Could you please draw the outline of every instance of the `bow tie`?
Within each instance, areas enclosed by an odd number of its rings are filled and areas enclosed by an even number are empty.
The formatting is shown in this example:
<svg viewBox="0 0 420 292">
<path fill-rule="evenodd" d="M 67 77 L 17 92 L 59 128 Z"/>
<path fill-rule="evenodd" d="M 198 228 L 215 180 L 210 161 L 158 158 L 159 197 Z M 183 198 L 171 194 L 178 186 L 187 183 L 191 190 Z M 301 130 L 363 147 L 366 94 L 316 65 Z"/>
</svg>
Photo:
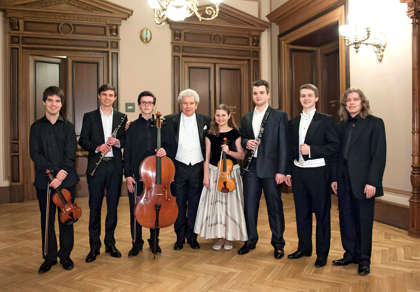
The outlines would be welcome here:
<svg viewBox="0 0 420 292">
<path fill-rule="evenodd" d="M 306 113 L 302 112 L 301 114 L 301 118 L 305 120 L 310 120 L 311 118 L 311 114 L 310 113 Z"/>
</svg>

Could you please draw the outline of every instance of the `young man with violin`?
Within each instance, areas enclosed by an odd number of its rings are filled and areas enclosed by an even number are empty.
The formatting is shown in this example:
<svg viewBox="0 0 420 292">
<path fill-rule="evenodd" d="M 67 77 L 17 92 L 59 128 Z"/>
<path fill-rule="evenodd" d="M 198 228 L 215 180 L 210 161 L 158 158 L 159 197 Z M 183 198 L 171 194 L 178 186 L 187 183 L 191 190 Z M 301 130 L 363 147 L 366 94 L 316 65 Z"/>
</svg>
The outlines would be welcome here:
<svg viewBox="0 0 420 292">
<path fill-rule="evenodd" d="M 320 113 L 316 110 L 316 104 L 319 99 L 319 90 L 314 84 L 303 84 L 299 91 L 299 99 L 302 106 L 302 113 L 290 121 L 289 126 L 289 168 L 291 175 L 287 177 L 286 182 L 293 189 L 296 215 L 297 231 L 299 242 L 296 251 L 288 255 L 289 260 L 312 256 L 312 212 L 316 217 L 316 256 L 315 267 L 322 267 L 326 265 L 330 247 L 330 216 L 331 202 L 330 177 L 329 173 L 331 160 L 338 152 L 339 140 L 334 127 L 334 121 L 330 116 Z"/>
<path fill-rule="evenodd" d="M 136 198 L 139 199 L 143 191 L 143 183 L 140 177 L 139 168 L 143 160 L 147 157 L 155 154 L 159 157 L 165 156 L 166 152 L 163 148 L 157 149 L 157 130 L 153 113 L 156 102 L 156 97 L 150 91 L 142 91 L 138 97 L 138 104 L 140 111 L 138 119 L 130 123 L 126 133 L 126 142 L 124 150 L 124 172 L 126 179 L 130 208 L 130 223 L 132 240 L 133 244 L 131 249 L 128 254 L 129 257 L 136 256 L 143 249 L 142 228 L 137 221 L 134 215 L 136 204 Z M 150 237 L 148 241 L 151 250 L 161 254 L 161 249 L 158 243 L 158 237 L 159 229 L 150 229 Z M 156 246 L 154 246 L 154 238 L 156 235 Z M 134 228 L 134 223 L 136 227 Z"/>
<path fill-rule="evenodd" d="M 71 270 L 74 266 L 73 262 L 69 256 L 73 248 L 74 236 L 73 224 L 64 224 L 59 220 L 60 249 L 57 253 L 57 243 L 55 231 L 55 221 L 56 207 L 51 199 L 47 199 L 47 195 L 52 194 L 58 189 L 65 188 L 70 192 L 72 201 L 74 201 L 75 191 L 75 186 L 78 181 L 78 177 L 75 171 L 75 162 L 76 140 L 74 125 L 65 119 L 59 114 L 64 102 L 64 94 L 62 90 L 54 85 L 45 89 L 42 99 L 45 110 L 45 116 L 33 123 L 30 130 L 30 155 L 35 165 L 35 185 L 41 213 L 42 244 L 44 261 L 40 267 L 38 272 L 41 274 L 50 270 L 52 266 L 56 264 L 58 256 L 64 269 Z M 46 170 L 50 171 L 54 178 L 50 181 Z M 47 236 L 45 233 L 46 224 L 48 229 Z M 46 205 L 49 201 L 49 207 Z M 46 222 L 48 216 L 48 224 Z"/>
<path fill-rule="evenodd" d="M 117 94 L 115 88 L 107 83 L 98 88 L 98 98 L 100 102 L 100 107 L 93 111 L 84 114 L 79 143 L 82 148 L 89 151 L 87 171 L 87 177 L 89 193 L 89 206 L 90 210 L 89 225 L 89 235 L 90 251 L 86 258 L 86 262 L 93 262 L 100 253 L 101 212 L 103 199 L 106 192 L 107 208 L 107 213 L 105 225 L 105 237 L 104 241 L 106 249 L 105 251 L 113 257 L 121 257 L 121 253 L 116 247 L 114 234 L 117 223 L 117 210 L 121 189 L 123 168 L 121 148 L 125 145 L 125 132 L 124 128 L 127 120 L 126 115 L 113 109 L 113 105 L 117 98 Z"/>
<path fill-rule="evenodd" d="M 281 111 L 271 108 L 268 103 L 270 97 L 269 90 L 269 83 L 264 80 L 254 81 L 252 90 L 253 94 L 252 98 L 256 108 L 251 112 L 242 117 L 240 125 L 240 132 L 242 139 L 242 146 L 249 151 L 245 167 L 246 171 L 243 176 L 244 202 L 244 209 L 248 235 L 248 239 L 245 243 L 238 251 L 239 254 L 243 255 L 255 248 L 258 240 L 257 225 L 258 212 L 261 196 L 263 190 L 266 200 L 270 228 L 272 232 L 272 236 L 271 243 L 274 248 L 274 258 L 279 259 L 284 256 L 284 247 L 285 243 L 283 235 L 285 226 L 283 208 L 281 197 L 281 193 L 279 185 L 286 180 L 287 156 L 287 114 Z"/>
</svg>

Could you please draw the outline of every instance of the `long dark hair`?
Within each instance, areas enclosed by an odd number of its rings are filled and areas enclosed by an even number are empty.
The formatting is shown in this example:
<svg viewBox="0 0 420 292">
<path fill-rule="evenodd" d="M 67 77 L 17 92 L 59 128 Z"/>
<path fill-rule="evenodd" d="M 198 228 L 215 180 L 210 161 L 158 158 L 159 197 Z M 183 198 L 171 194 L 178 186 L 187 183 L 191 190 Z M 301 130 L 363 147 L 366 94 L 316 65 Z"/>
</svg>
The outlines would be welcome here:
<svg viewBox="0 0 420 292">
<path fill-rule="evenodd" d="M 228 121 L 228 126 L 234 129 L 237 129 L 237 127 L 230 110 L 228 106 L 225 104 L 220 104 L 216 107 L 215 111 L 218 110 L 224 110 L 228 115 L 232 115 L 231 116 Z M 209 134 L 216 135 L 220 134 L 219 133 L 219 131 L 217 123 L 215 122 L 215 118 L 213 117 L 210 125 Z"/>
<path fill-rule="evenodd" d="M 369 101 L 366 96 L 361 89 L 357 88 L 348 88 L 344 93 L 342 97 L 340 102 L 339 115 L 341 121 L 346 121 L 348 120 L 350 116 L 346 109 L 346 103 L 348 95 L 352 93 L 357 93 L 361 99 L 362 107 L 360 114 L 359 114 L 362 119 L 365 119 L 370 113 L 370 106 Z"/>
</svg>

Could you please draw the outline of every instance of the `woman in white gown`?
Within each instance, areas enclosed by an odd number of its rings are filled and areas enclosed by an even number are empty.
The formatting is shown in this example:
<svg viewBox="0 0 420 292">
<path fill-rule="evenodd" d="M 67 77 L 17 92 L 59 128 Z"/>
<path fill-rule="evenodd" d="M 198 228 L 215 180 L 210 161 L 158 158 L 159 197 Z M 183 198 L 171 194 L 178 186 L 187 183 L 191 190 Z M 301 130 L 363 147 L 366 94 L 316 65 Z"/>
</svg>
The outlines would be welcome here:
<svg viewBox="0 0 420 292">
<path fill-rule="evenodd" d="M 235 162 L 244 158 L 244 151 L 241 145 L 241 138 L 232 119 L 230 110 L 226 105 L 220 104 L 216 109 L 215 116 L 213 120 L 209 131 L 205 138 L 206 148 L 206 156 L 204 164 L 204 173 L 203 186 L 195 224 L 194 232 L 202 237 L 209 239 L 218 239 L 213 246 L 213 250 L 219 250 L 223 248 L 226 250 L 232 249 L 232 241 L 247 241 L 247 233 L 243 207 L 244 203 L 243 194 L 243 188 L 239 165 Z M 219 170 L 217 166 L 221 156 L 221 151 L 226 152 L 226 159 L 230 159 L 234 164 L 231 175 L 235 181 L 235 188 L 231 193 L 220 192 L 217 188 L 217 184 L 219 176 Z M 228 140 L 224 143 L 225 137 Z"/>
</svg>

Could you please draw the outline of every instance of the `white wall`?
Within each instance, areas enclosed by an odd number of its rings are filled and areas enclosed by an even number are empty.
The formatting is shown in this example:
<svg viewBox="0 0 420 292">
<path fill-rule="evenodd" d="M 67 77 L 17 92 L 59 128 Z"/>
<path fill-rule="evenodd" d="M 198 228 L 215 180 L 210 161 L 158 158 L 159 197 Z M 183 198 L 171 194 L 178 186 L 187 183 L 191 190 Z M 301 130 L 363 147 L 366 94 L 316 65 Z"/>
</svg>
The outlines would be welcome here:
<svg viewBox="0 0 420 292">
<path fill-rule="evenodd" d="M 411 21 L 407 15 L 407 4 L 401 4 L 399 0 L 381 0 L 380 5 L 376 5 L 374 24 L 385 32 L 387 40 L 387 45 L 382 63 L 378 62 L 372 49 L 365 47 L 357 55 L 353 49 L 350 50 L 350 79 L 351 87 L 359 87 L 364 91 L 370 101 L 373 114 L 382 118 L 385 123 L 387 138 L 387 163 L 383 183 L 385 187 L 406 191 L 411 191 L 410 175 L 411 167 L 411 128 L 412 106 L 412 32 Z M 356 9 L 361 0 L 350 0 L 349 11 L 350 15 Z M 370 4 L 375 5 L 375 0 L 370 0 Z"/>
<path fill-rule="evenodd" d="M 172 93 L 172 74 L 171 69 L 172 65 L 171 52 L 171 33 L 168 25 L 157 26 L 154 22 L 152 9 L 150 9 L 146 0 L 110 0 L 111 2 L 133 10 L 133 14 L 127 21 L 123 21 L 120 32 L 120 82 L 119 86 L 120 104 L 120 110 L 125 110 L 125 102 L 136 102 L 137 95 L 143 90 L 150 90 L 158 97 L 157 107 L 164 114 L 171 113 L 173 108 Z M 260 14 L 258 1 L 238 0 L 226 0 L 225 3 L 237 9 L 239 9 L 256 17 L 261 14 L 263 19 L 267 21 L 265 17 L 269 12 L 269 0 L 262 0 Z M 271 81 L 271 53 L 269 44 L 270 40 L 270 33 L 267 29 L 263 34 L 261 40 L 261 77 Z M 146 26 L 152 31 L 152 41 L 146 45 L 139 40 L 139 31 Z M 138 117 L 138 109 L 136 106 L 136 114 L 130 113 L 128 114 L 130 121 Z"/>
<path fill-rule="evenodd" d="M 131 0 L 112 0 L 109 1 L 133 10 L 134 12 L 132 16 L 122 24 L 120 31 L 120 70 L 119 81 L 120 110 L 125 110 L 125 102 L 134 102 L 136 105 L 136 113 L 128 113 L 129 120 L 134 120 L 138 117 L 137 98 L 138 94 L 144 90 L 151 90 L 157 97 L 157 108 L 164 114 L 172 112 L 171 73 L 172 62 L 171 55 L 171 45 L 170 47 L 171 36 L 170 29 L 168 25 L 159 26 L 154 23 L 153 16 L 153 11 L 149 7 L 147 1 Z M 144 44 L 140 41 L 139 34 L 143 27 L 148 27 L 152 32 L 152 39 L 150 43 Z"/>
</svg>

